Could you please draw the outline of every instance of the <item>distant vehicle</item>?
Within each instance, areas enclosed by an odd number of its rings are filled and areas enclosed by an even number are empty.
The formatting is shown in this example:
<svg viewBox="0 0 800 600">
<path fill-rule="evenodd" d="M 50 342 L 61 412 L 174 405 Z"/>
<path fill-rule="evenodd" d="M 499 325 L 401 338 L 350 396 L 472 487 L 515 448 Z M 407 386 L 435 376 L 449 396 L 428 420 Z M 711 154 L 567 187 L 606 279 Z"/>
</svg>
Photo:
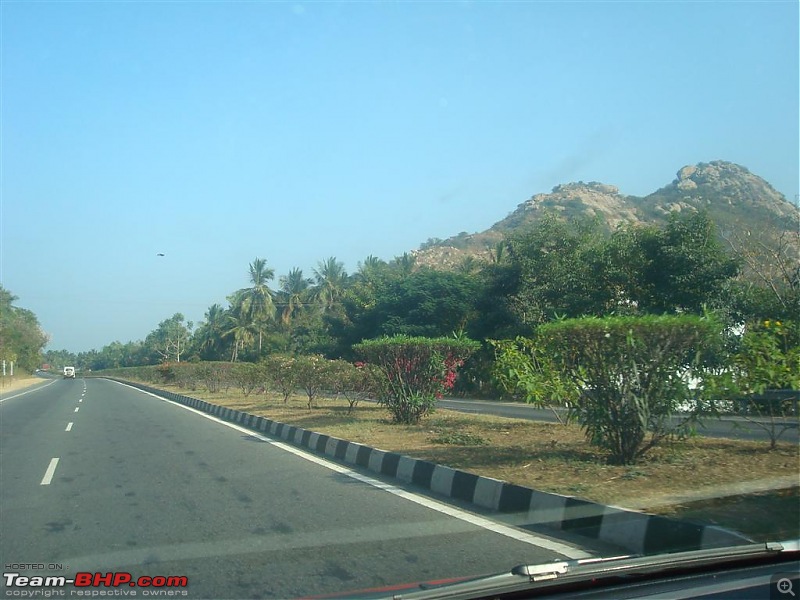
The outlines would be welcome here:
<svg viewBox="0 0 800 600">
<path fill-rule="evenodd" d="M 76 376 L 75 367 L 69 366 L 65 367 L 64 368 L 64 378 L 73 378 L 73 380 Z"/>
</svg>

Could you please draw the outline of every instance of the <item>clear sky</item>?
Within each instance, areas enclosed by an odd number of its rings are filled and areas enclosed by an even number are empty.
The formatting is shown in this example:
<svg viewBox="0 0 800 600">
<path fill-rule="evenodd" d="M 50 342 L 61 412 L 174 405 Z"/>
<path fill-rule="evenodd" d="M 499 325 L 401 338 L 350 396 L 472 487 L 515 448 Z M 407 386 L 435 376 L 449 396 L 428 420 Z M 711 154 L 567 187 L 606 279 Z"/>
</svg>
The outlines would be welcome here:
<svg viewBox="0 0 800 600">
<path fill-rule="evenodd" d="M 335 255 L 350 272 L 369 254 L 389 260 L 431 238 L 484 230 L 533 195 L 569 181 L 600 181 L 618 186 L 622 193 L 644 195 L 670 183 L 681 166 L 721 159 L 742 164 L 793 200 L 798 192 L 798 2 L 320 2 L 14 2 L 2 0 L 0 133 L 2 168 L 0 283 L 37 315 L 54 348 L 81 351 L 142 338 L 176 311 L 197 322 L 208 308 L 247 284 L 248 263 L 261 256 L 280 276 L 299 266 L 309 277 L 319 260 Z"/>
</svg>

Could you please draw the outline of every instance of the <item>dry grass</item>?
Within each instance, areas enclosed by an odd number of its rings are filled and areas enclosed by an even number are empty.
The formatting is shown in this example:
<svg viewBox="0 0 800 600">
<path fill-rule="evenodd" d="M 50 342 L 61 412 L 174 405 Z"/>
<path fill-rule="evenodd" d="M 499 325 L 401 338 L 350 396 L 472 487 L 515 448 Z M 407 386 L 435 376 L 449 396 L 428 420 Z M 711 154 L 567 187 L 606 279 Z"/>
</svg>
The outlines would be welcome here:
<svg viewBox="0 0 800 600">
<path fill-rule="evenodd" d="M 174 389 L 181 393 L 319 432 L 544 491 L 580 497 L 606 504 L 665 512 L 675 510 L 663 499 L 683 495 L 700 499 L 725 494 L 719 490 L 734 490 L 744 482 L 796 478 L 800 467 L 797 445 L 785 444 L 770 452 L 766 443 L 707 438 L 696 438 L 656 449 L 638 464 L 631 466 L 606 465 L 603 455 L 589 445 L 579 427 L 440 410 L 414 426 L 392 424 L 386 410 L 372 403 L 361 404 L 349 415 L 346 401 L 327 398 L 318 400 L 314 410 L 308 410 L 305 396 L 293 396 L 286 405 L 280 397 L 269 394 L 244 396 L 232 389 L 223 394 Z"/>
<path fill-rule="evenodd" d="M 37 377 L 32 377 L 27 375 L 15 376 L 0 377 L 0 394 L 5 396 L 11 392 L 24 389 L 42 381 L 42 379 Z"/>
</svg>

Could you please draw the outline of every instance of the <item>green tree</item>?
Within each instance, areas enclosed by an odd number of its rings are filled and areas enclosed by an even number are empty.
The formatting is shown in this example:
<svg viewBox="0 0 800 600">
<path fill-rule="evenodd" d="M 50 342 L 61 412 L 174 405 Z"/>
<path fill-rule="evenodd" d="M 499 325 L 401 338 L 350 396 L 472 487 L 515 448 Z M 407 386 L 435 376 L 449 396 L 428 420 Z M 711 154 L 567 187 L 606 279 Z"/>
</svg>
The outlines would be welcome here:
<svg viewBox="0 0 800 600">
<path fill-rule="evenodd" d="M 633 226 L 617 231 L 608 245 L 607 253 L 608 275 L 605 279 L 611 282 L 615 303 L 635 306 L 639 312 L 659 314 L 663 313 L 686 312 L 701 314 L 704 306 L 720 306 L 723 302 L 723 293 L 727 282 L 736 275 L 739 269 L 737 261 L 726 253 L 720 241 L 714 224 L 706 212 L 685 214 L 673 213 L 664 228 Z"/>
<path fill-rule="evenodd" d="M 332 309 L 340 299 L 348 280 L 348 277 L 342 262 L 337 261 L 335 257 L 330 257 L 318 263 L 318 268 L 314 270 L 314 276 L 316 283 L 314 294 L 322 307 L 323 311 L 328 311 Z"/>
<path fill-rule="evenodd" d="M 275 309 L 273 301 L 273 292 L 267 285 L 274 277 L 274 270 L 268 267 L 265 259 L 257 258 L 249 266 L 249 278 L 251 287 L 238 290 L 233 296 L 231 303 L 236 309 L 237 313 L 236 318 L 243 321 L 240 325 L 244 327 L 246 322 L 247 328 L 256 332 L 258 341 L 258 352 L 261 353 L 264 333 L 269 323 L 275 320 Z"/>
<path fill-rule="evenodd" d="M 388 266 L 386 262 L 372 255 L 368 255 L 363 262 L 359 262 L 357 272 L 355 275 L 355 281 L 368 282 Z"/>
<path fill-rule="evenodd" d="M 387 335 L 403 334 L 411 336 L 436 337 L 449 335 L 457 331 L 470 331 L 470 327 L 478 320 L 477 303 L 482 292 L 480 279 L 466 274 L 421 268 L 409 274 L 401 276 L 397 271 L 390 269 L 373 273 L 369 279 L 360 279 L 349 288 L 343 299 L 343 314 L 340 319 L 330 319 L 332 332 L 341 342 L 344 349 L 362 340 Z"/>
<path fill-rule="evenodd" d="M 413 272 L 416 267 L 416 256 L 405 252 L 403 255 L 395 257 L 389 265 L 399 273 L 399 274 L 404 276 L 409 275 Z"/>
<path fill-rule="evenodd" d="M 565 221 L 554 215 L 547 215 L 531 229 L 511 237 L 508 241 L 508 259 L 504 266 L 496 270 L 495 295 L 507 295 L 509 312 L 516 318 L 520 331 L 553 319 L 558 315 L 572 317 L 605 314 L 613 305 L 613 296 L 606 277 L 605 252 L 607 237 L 596 221 L 579 220 Z"/>
<path fill-rule="evenodd" d="M 150 354 L 155 354 L 161 362 L 180 361 L 190 340 L 193 322 L 186 322 L 183 314 L 176 312 L 173 316 L 160 322 L 157 329 L 153 331 L 145 338 L 144 345 Z"/>
<path fill-rule="evenodd" d="M 204 360 L 220 360 L 225 350 L 224 343 L 225 334 L 228 329 L 228 324 L 227 311 L 220 304 L 216 303 L 209 307 L 205 314 L 205 320 L 198 326 L 194 337 L 195 349 Z"/>
<path fill-rule="evenodd" d="M 449 335 L 457 331 L 465 330 L 476 316 L 475 311 L 476 299 L 479 293 L 479 281 L 467 274 L 429 269 L 420 269 L 406 277 L 393 279 L 387 282 L 379 291 L 371 318 L 379 324 L 376 334 L 381 335 L 403 334 L 413 336 L 436 337 Z"/>
<path fill-rule="evenodd" d="M 244 348 L 253 342 L 255 338 L 253 321 L 246 311 L 242 304 L 238 304 L 227 311 L 226 326 L 224 334 L 224 338 L 232 341 L 232 347 L 230 361 L 236 362 Z"/>
<path fill-rule="evenodd" d="M 41 352 L 49 339 L 42 329 L 35 314 L 32 311 L 13 305 L 19 299 L 0 285 L 0 360 L 13 361 L 16 366 L 27 371 L 34 371 L 41 363 Z"/>
<path fill-rule="evenodd" d="M 605 315 L 683 313 L 701 314 L 706 306 L 717 308 L 726 304 L 726 287 L 738 271 L 738 262 L 726 254 L 707 213 L 673 214 L 664 227 L 633 225 L 621 228 L 609 235 L 596 220 L 564 220 L 550 213 L 530 228 L 509 237 L 493 255 L 498 256 L 481 271 L 487 282 L 480 306 L 485 328 L 479 334 L 486 336 L 512 337 L 531 333 L 536 326 L 558 318 Z"/>
<path fill-rule="evenodd" d="M 78 366 L 78 357 L 76 354 L 64 349 L 59 350 L 48 350 L 43 353 L 42 362 L 50 365 L 53 370 L 58 372 L 62 371 L 64 366 Z"/>
<path fill-rule="evenodd" d="M 281 306 L 281 320 L 284 325 L 288 326 L 300 313 L 309 296 L 309 290 L 314 280 L 304 277 L 301 269 L 297 268 L 293 268 L 286 276 L 282 276 L 279 281 L 280 287 L 278 294 L 278 301 Z"/>
</svg>

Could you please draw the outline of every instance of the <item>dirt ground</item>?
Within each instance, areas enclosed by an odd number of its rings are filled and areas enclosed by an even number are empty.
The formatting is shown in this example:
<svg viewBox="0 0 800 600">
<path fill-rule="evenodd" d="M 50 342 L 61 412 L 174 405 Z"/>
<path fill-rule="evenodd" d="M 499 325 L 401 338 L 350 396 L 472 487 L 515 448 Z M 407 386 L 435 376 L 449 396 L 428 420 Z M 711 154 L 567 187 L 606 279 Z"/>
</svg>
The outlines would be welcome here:
<svg viewBox="0 0 800 600">
<path fill-rule="evenodd" d="M 4 397 L 14 392 L 27 388 L 37 383 L 43 382 L 41 378 L 27 375 L 0 377 L 0 397 Z"/>
</svg>

